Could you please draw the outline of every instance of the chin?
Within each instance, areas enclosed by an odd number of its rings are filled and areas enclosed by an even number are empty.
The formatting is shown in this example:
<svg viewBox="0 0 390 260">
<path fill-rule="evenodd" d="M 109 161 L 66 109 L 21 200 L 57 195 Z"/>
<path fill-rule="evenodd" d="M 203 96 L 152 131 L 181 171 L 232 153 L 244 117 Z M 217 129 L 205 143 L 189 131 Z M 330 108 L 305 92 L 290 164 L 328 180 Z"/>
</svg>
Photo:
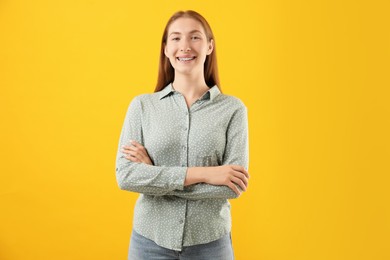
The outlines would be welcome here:
<svg viewBox="0 0 390 260">
<path fill-rule="evenodd" d="M 186 74 L 186 75 L 197 73 L 202 71 L 203 70 L 203 66 L 202 68 L 192 67 L 183 68 L 182 66 L 175 66 L 177 67 L 173 67 L 175 71 L 175 73 Z"/>
<path fill-rule="evenodd" d="M 175 75 L 180 74 L 185 75 L 189 75 L 194 74 L 193 70 L 175 70 Z"/>
</svg>

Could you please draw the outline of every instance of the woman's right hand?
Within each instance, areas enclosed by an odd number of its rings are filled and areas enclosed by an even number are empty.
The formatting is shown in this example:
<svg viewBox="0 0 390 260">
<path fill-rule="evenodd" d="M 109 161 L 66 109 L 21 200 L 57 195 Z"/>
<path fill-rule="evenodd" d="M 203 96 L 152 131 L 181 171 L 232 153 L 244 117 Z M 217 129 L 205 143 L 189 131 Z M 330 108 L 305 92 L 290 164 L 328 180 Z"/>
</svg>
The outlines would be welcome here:
<svg viewBox="0 0 390 260">
<path fill-rule="evenodd" d="M 205 168 L 209 171 L 203 176 L 204 182 L 209 184 L 216 185 L 224 185 L 230 188 L 239 196 L 243 190 L 246 191 L 248 186 L 249 173 L 245 169 L 245 168 L 239 165 L 220 165 L 222 166 L 209 167 Z M 241 192 L 236 185 L 240 187 L 242 191 Z"/>
</svg>

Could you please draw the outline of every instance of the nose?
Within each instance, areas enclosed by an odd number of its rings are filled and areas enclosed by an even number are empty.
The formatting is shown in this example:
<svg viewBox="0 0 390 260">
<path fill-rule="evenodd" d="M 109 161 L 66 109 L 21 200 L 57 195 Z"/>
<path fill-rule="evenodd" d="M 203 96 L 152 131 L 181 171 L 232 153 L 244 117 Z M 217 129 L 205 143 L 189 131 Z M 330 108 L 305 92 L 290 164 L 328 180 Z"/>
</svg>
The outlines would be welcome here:
<svg viewBox="0 0 390 260">
<path fill-rule="evenodd" d="M 190 45 L 190 44 L 187 40 L 183 40 L 181 47 L 181 51 L 183 52 L 183 51 L 187 52 L 191 50 Z"/>
</svg>

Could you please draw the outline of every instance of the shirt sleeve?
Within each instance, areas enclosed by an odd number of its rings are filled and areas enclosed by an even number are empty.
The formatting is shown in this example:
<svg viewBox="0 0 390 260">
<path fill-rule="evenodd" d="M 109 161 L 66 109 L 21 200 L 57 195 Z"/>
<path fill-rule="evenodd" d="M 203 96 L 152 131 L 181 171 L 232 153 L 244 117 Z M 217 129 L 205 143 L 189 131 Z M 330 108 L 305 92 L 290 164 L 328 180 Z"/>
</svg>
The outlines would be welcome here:
<svg viewBox="0 0 390 260">
<path fill-rule="evenodd" d="M 124 145 L 129 145 L 129 140 L 134 140 L 143 145 L 142 124 L 142 105 L 139 99 L 139 95 L 130 102 L 123 125 L 120 136 L 116 159 L 116 178 L 120 189 L 130 191 L 151 195 L 165 195 L 169 192 L 175 190 L 183 190 L 187 169 L 187 167 L 175 167 L 155 166 L 142 163 L 133 162 L 125 158 L 125 156 L 121 151 L 121 147 Z"/>
<path fill-rule="evenodd" d="M 247 108 L 243 105 L 233 113 L 233 115 L 229 123 L 226 134 L 226 144 L 225 151 L 223 156 L 222 165 L 238 165 L 242 166 L 248 171 L 249 159 L 249 148 L 248 125 Z M 168 193 L 168 195 L 173 195 L 188 199 L 201 199 L 218 198 L 233 199 L 238 198 L 238 195 L 231 189 L 227 186 L 219 186 L 202 183 L 191 185 L 184 188 L 184 190 L 175 190 Z M 236 186 L 241 190 L 241 189 L 237 184 Z"/>
<path fill-rule="evenodd" d="M 233 115 L 228 127 L 227 134 L 227 142 L 225 150 L 223 157 L 222 165 L 239 165 L 243 167 L 248 171 L 249 161 L 249 142 L 248 123 L 247 108 L 243 104 Z"/>
<path fill-rule="evenodd" d="M 172 195 L 183 198 L 191 200 L 214 199 L 234 199 L 239 197 L 232 189 L 227 186 L 220 186 L 203 183 L 200 183 L 192 185 L 186 187 L 182 190 L 176 190 L 168 192 L 166 195 Z"/>
</svg>

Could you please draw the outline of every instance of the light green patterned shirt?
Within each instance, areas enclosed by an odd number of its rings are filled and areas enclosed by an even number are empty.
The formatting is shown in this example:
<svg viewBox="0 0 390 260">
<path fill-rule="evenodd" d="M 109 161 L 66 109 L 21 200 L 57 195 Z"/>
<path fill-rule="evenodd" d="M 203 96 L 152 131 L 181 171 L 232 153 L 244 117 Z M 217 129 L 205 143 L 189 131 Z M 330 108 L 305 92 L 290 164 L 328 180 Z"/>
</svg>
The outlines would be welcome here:
<svg viewBox="0 0 390 260">
<path fill-rule="evenodd" d="M 144 94 L 134 97 L 129 106 L 126 115 L 120 137 L 116 161 L 116 176 L 119 187 L 123 190 L 141 193 L 135 205 L 133 227 L 141 235 L 154 241 L 160 246 L 171 249 L 181 251 L 183 246 L 188 246 L 207 243 L 218 239 L 230 232 L 231 228 L 230 200 L 238 197 L 228 186 L 216 186 L 204 183 L 200 183 L 184 187 L 184 182 L 188 167 L 226 165 L 231 164 L 240 165 L 248 170 L 249 155 L 247 109 L 243 102 L 238 98 L 221 93 L 217 85 L 213 86 L 188 108 L 183 95 L 177 91 L 170 84 L 160 91 L 150 94 Z M 129 140 L 135 140 L 145 147 L 154 165 L 132 162 L 125 157 L 121 150 L 121 145 L 130 145 Z"/>
</svg>

